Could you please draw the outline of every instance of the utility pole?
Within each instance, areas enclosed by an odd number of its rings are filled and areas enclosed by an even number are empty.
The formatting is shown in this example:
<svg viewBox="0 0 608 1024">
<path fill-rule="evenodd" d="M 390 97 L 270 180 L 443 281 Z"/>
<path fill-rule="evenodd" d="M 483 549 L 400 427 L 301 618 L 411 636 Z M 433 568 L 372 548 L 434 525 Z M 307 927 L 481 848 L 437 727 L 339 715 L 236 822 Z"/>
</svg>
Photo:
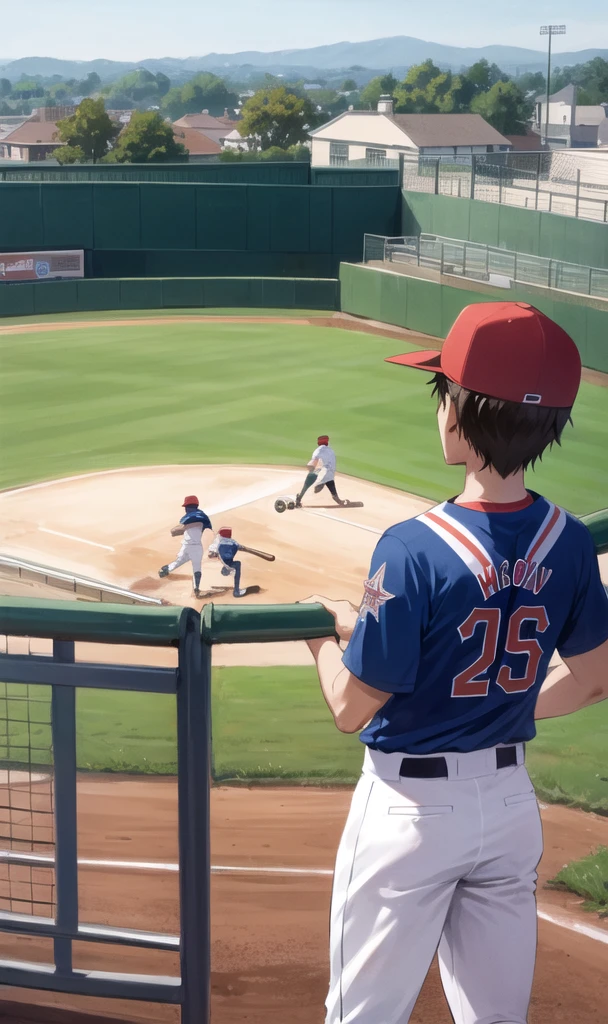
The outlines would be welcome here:
<svg viewBox="0 0 608 1024">
<path fill-rule="evenodd" d="M 549 108 L 550 92 L 552 39 L 553 35 L 562 35 L 566 34 L 566 25 L 545 25 L 540 27 L 540 35 L 548 35 L 548 61 L 547 66 L 546 97 L 545 140 L 545 145 L 548 145 L 549 123 Z"/>
</svg>

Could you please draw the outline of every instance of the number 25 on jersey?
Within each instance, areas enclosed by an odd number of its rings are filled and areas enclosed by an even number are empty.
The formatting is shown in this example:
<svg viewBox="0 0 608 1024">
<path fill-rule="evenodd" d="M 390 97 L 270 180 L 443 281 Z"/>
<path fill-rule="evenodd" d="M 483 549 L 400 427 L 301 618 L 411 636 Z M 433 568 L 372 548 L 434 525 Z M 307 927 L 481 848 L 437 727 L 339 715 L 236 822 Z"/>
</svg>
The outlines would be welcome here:
<svg viewBox="0 0 608 1024">
<path fill-rule="evenodd" d="M 458 629 L 462 641 L 471 639 L 477 631 L 484 631 L 482 651 L 478 659 L 453 679 L 452 697 L 487 697 L 490 681 L 488 677 L 479 678 L 492 666 L 496 658 L 502 610 L 498 608 L 475 608 Z M 526 656 L 524 676 L 514 676 L 508 665 L 502 665 L 495 682 L 507 693 L 523 693 L 530 689 L 536 681 L 538 667 L 543 651 L 537 637 L 521 638 L 522 625 L 526 622 L 533 622 L 536 633 L 542 633 L 550 626 L 545 606 L 535 607 L 520 607 L 510 616 L 505 647 L 505 653 Z"/>
</svg>

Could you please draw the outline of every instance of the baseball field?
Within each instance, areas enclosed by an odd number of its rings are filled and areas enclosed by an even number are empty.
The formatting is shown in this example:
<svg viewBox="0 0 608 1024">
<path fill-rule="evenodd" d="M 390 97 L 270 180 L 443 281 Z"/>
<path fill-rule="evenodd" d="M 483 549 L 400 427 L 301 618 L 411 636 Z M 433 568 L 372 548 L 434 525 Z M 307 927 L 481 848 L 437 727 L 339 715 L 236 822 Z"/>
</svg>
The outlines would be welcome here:
<svg viewBox="0 0 608 1024">
<path fill-rule="evenodd" d="M 461 470 L 444 466 L 435 423 L 435 405 L 423 376 L 385 364 L 384 358 L 413 346 L 434 347 L 434 339 L 354 325 L 326 313 L 212 310 L 91 316 L 86 322 L 72 315 L 0 322 L 0 552 L 196 607 L 187 567 L 161 582 L 156 570 L 177 552 L 168 530 L 178 520 L 184 493 L 196 492 L 215 527 L 230 525 L 241 542 L 277 554 L 275 564 L 244 556 L 244 583 L 261 585 L 255 603 L 299 600 L 314 592 L 358 601 L 372 549 L 384 528 L 458 492 Z M 320 1024 L 324 997 L 326 924 L 333 854 L 363 754 L 358 738 L 337 733 L 325 706 L 307 648 L 297 644 L 253 645 L 214 650 L 213 707 L 214 767 L 214 1023 L 294 1021 Z M 78 693 L 78 750 L 83 814 L 81 856 L 100 862 L 85 869 L 82 897 L 87 920 L 175 931 L 175 797 L 176 741 L 174 707 L 170 698 L 88 690 Z M 547 850 L 541 872 L 542 885 L 568 861 L 606 843 L 608 808 L 608 701 L 571 717 L 542 723 L 527 759 L 540 798 L 557 805 L 543 808 Z M 599 1024 L 604 1018 L 601 973 L 608 929 L 595 915 L 589 923 L 570 894 L 541 890 L 541 949 L 530 1024 Z M 607 378 L 587 373 L 561 447 L 551 452 L 528 478 L 528 485 L 579 516 L 606 506 L 608 470 Z M 278 515 L 272 506 L 277 495 L 296 491 L 319 433 L 328 433 L 337 453 L 339 494 L 364 503 L 361 509 L 338 509 L 322 496 L 307 495 L 308 509 Z M 414 1024 L 443 1024 L 450 1019 L 433 972 L 420 998 Z M 32 721 L 15 713 L 0 744 L 0 759 L 31 744 Z M 215 563 L 203 561 L 204 601 L 231 602 Z M 174 1021 L 174 1009 L 105 1007 L 125 1020 Z M 36 749 L 49 747 L 44 688 L 30 690 L 43 710 L 34 728 Z M 117 861 L 169 864 L 165 872 L 119 875 Z M 140 651 L 116 649 L 105 657 L 138 659 Z M 45 949 L 27 939 L 30 960 Z M 9 686 L 0 696 L 10 706 L 17 692 Z M 142 952 L 132 956 L 133 969 L 144 969 Z M 171 956 L 163 954 L 162 972 L 171 970 Z M 160 653 L 158 663 L 171 663 L 171 651 Z M 90 656 L 90 645 L 80 645 L 79 658 Z"/>
</svg>

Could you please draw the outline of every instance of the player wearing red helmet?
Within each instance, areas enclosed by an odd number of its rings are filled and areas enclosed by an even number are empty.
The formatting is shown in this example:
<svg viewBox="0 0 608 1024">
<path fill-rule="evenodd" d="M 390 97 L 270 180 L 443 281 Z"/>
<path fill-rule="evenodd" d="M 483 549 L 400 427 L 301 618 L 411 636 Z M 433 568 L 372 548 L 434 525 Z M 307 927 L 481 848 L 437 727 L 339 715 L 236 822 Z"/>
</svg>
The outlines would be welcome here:
<svg viewBox="0 0 608 1024">
<path fill-rule="evenodd" d="M 346 504 L 338 496 L 335 484 L 336 456 L 334 451 L 329 444 L 329 437 L 321 434 L 316 441 L 318 446 L 312 454 L 311 459 L 307 465 L 309 471 L 305 479 L 303 487 L 296 497 L 296 507 L 300 507 L 303 496 L 310 487 L 314 485 L 314 493 L 318 493 L 326 486 L 335 502 L 339 505 Z"/>
<path fill-rule="evenodd" d="M 199 507 L 199 501 L 197 495 L 187 495 L 182 506 L 186 510 L 178 525 L 171 530 L 171 536 L 183 536 L 183 542 L 177 557 L 172 563 L 162 566 L 158 573 L 160 578 L 166 577 L 177 568 L 189 561 L 192 565 L 194 597 L 200 598 L 200 587 L 203 550 L 202 545 L 202 535 L 205 530 L 211 530 L 212 526 L 209 518 Z"/>
<path fill-rule="evenodd" d="M 447 464 L 465 466 L 465 483 L 460 495 L 386 531 L 376 547 L 360 608 L 314 596 L 335 616 L 337 636 L 349 642 L 344 655 L 335 639 L 309 640 L 326 700 L 341 732 L 360 733 L 366 749 L 363 768 L 337 856 L 331 911 L 331 977 L 325 1024 L 407 1024 L 435 951 L 454 1024 L 526 1024 L 536 950 L 536 868 L 542 852 L 542 831 L 535 793 L 525 766 L 525 744 L 535 737 L 535 719 L 563 716 L 608 697 L 608 598 L 602 585 L 592 536 L 580 521 L 524 485 L 524 471 L 562 437 L 580 384 L 581 362 L 575 343 L 559 326 L 531 306 L 510 302 L 474 304 L 461 311 L 440 352 L 415 351 L 387 360 L 433 373 L 439 431 Z M 565 662 L 546 675 L 555 650 Z"/>
</svg>

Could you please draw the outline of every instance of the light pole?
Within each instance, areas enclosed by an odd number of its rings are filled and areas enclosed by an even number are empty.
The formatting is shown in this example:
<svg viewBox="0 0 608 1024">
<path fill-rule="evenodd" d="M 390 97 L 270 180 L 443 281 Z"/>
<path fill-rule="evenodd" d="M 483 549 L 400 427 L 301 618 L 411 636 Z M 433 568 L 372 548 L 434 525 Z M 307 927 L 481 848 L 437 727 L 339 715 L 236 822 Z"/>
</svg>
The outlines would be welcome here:
<svg viewBox="0 0 608 1024">
<path fill-rule="evenodd" d="M 547 66 L 546 99 L 545 139 L 545 145 L 548 145 L 549 115 L 550 84 L 551 70 L 551 44 L 553 35 L 562 35 L 566 34 L 566 25 L 545 25 L 540 27 L 540 35 L 548 35 L 548 62 Z M 541 143 L 542 141 L 542 132 L 541 134 Z"/>
</svg>

